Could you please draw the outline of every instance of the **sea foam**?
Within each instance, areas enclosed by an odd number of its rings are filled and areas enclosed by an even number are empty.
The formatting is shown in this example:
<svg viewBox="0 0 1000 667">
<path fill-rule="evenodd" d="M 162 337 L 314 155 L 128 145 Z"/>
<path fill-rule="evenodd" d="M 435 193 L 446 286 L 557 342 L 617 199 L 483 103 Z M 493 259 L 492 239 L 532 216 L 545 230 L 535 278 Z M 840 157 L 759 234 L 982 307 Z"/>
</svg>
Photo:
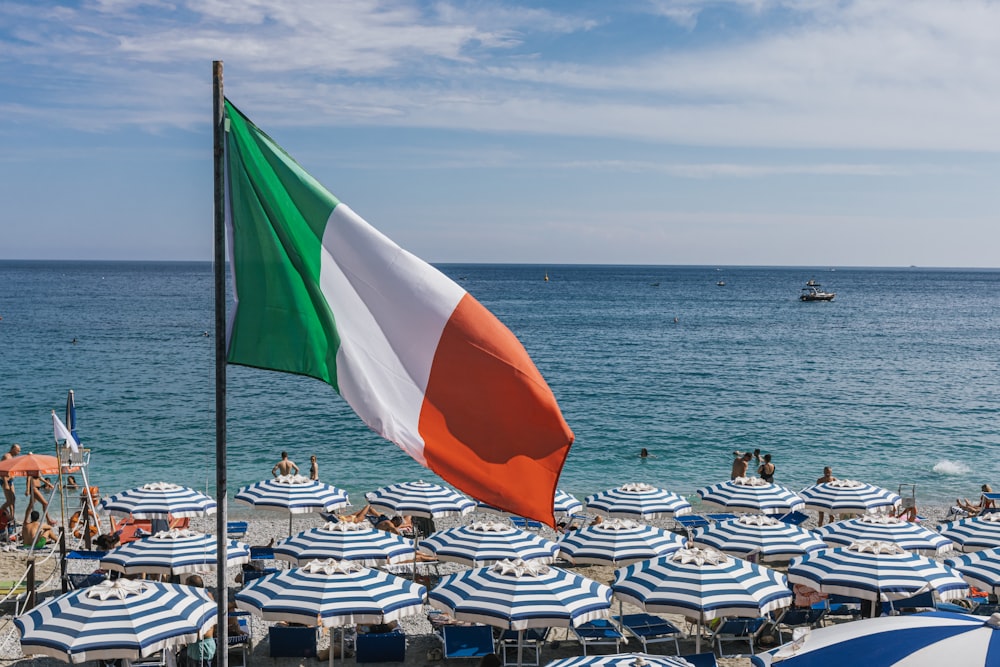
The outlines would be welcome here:
<svg viewBox="0 0 1000 667">
<path fill-rule="evenodd" d="M 962 462 L 945 459 L 940 461 L 932 467 L 933 473 L 952 476 L 963 475 L 970 472 L 970 468 Z"/>
</svg>

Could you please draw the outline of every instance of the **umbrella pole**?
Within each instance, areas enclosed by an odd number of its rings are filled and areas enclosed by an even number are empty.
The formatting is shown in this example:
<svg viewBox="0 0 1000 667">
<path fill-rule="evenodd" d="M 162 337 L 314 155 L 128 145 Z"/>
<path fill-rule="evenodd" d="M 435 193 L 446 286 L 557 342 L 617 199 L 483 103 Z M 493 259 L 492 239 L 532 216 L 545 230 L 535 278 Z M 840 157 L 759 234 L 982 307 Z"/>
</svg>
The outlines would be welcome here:
<svg viewBox="0 0 1000 667">
<path fill-rule="evenodd" d="M 701 653 L 701 640 L 703 617 L 703 611 L 699 611 L 699 616 L 697 624 L 696 635 L 696 653 Z"/>
<path fill-rule="evenodd" d="M 518 667 L 522 667 L 523 663 L 523 643 L 524 629 L 518 631 L 517 661 Z"/>
</svg>

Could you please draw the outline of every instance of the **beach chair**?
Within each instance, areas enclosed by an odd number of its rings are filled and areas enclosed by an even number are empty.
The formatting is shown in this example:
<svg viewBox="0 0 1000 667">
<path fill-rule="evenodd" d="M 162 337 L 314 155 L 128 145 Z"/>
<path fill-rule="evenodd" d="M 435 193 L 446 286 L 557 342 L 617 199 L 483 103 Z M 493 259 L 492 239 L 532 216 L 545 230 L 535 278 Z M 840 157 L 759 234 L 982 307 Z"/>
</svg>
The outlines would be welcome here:
<svg viewBox="0 0 1000 667">
<path fill-rule="evenodd" d="M 784 643 L 783 636 L 783 630 L 787 630 L 791 635 L 795 628 L 802 627 L 814 628 L 820 627 L 829 610 L 825 607 L 811 608 L 789 607 L 782 612 L 773 622 L 778 633 L 779 643 Z"/>
<path fill-rule="evenodd" d="M 857 620 L 861 618 L 861 606 L 862 600 L 859 598 L 835 594 L 831 594 L 824 604 L 828 610 L 826 618 L 844 620 Z"/>
<path fill-rule="evenodd" d="M 447 659 L 458 658 L 478 658 L 495 653 L 495 648 L 492 627 L 484 625 L 468 625 L 447 624 L 439 626 L 437 633 L 442 643 L 443 658 Z"/>
<path fill-rule="evenodd" d="M 799 525 L 808 520 L 809 516 L 803 512 L 799 511 L 791 511 L 787 513 L 777 517 L 778 520 L 791 525 Z"/>
<path fill-rule="evenodd" d="M 230 654 L 237 653 L 241 656 L 240 667 L 246 667 L 248 663 L 248 659 L 252 638 L 249 623 L 249 612 L 229 612 L 231 617 L 235 616 L 240 630 L 240 634 L 233 634 L 228 636 L 228 650 Z M 228 664 L 233 664 L 232 659 Z"/>
<path fill-rule="evenodd" d="M 509 519 L 512 525 L 517 528 L 524 530 L 537 530 L 542 528 L 542 523 L 536 520 L 528 519 L 518 516 L 510 516 Z"/>
<path fill-rule="evenodd" d="M 234 539 L 239 539 L 245 537 L 249 527 L 247 521 L 232 521 L 227 523 L 227 537 Z"/>
<path fill-rule="evenodd" d="M 714 652 L 702 652 L 704 653 L 691 654 L 680 656 L 682 658 L 694 667 L 718 667 L 718 663 Z"/>
<path fill-rule="evenodd" d="M 519 631 L 506 629 L 498 637 L 498 646 L 500 650 L 503 665 L 532 665 L 536 666 L 540 664 L 541 649 L 548 634 L 550 628 L 529 628 L 524 630 L 520 640 L 522 659 L 519 663 L 518 658 Z"/>
<path fill-rule="evenodd" d="M 584 656 L 588 655 L 588 646 L 615 646 L 615 653 L 620 653 L 620 644 L 626 640 L 624 635 L 614 623 L 605 619 L 598 619 L 577 626 L 571 627 L 570 630 L 582 646 Z"/>
<path fill-rule="evenodd" d="M 315 658 L 317 651 L 316 629 L 312 627 L 284 626 L 271 626 L 268 633 L 269 643 L 269 656 L 273 658 L 285 657 L 304 658 Z"/>
<path fill-rule="evenodd" d="M 758 633 L 764 625 L 766 619 L 762 617 L 756 618 L 734 618 L 724 619 L 713 633 L 712 640 L 716 644 L 719 657 L 727 657 L 722 648 L 724 643 L 736 643 L 747 642 L 750 654 L 754 655 L 754 645 Z"/>
<path fill-rule="evenodd" d="M 643 652 L 649 653 L 648 645 L 658 643 L 673 642 L 675 646 L 675 653 L 680 654 L 679 639 L 683 635 L 683 631 L 666 619 L 648 613 L 636 613 L 614 618 L 627 632 L 641 643 Z"/>
<path fill-rule="evenodd" d="M 991 616 L 995 613 L 1000 613 L 1000 604 L 984 603 L 980 603 L 970 612 L 974 615 L 983 616 Z"/>
<path fill-rule="evenodd" d="M 692 537 L 693 530 L 697 528 L 709 526 L 709 520 L 704 517 L 696 515 L 687 515 L 685 516 L 677 516 L 673 517 L 675 528 L 686 533 L 689 538 Z"/>
<path fill-rule="evenodd" d="M 400 629 L 396 629 L 391 632 L 381 633 L 359 633 L 355 639 L 355 657 L 357 663 L 401 662 L 405 661 L 406 636 Z"/>
<path fill-rule="evenodd" d="M 731 520 L 738 518 L 737 514 L 727 513 L 715 513 L 705 515 L 709 520 L 719 522 Z"/>
<path fill-rule="evenodd" d="M 6 580 L 0 581 L 0 609 L 6 610 L 10 608 L 15 616 L 22 611 L 22 606 L 26 603 L 28 595 L 27 586 L 24 581 Z"/>
</svg>

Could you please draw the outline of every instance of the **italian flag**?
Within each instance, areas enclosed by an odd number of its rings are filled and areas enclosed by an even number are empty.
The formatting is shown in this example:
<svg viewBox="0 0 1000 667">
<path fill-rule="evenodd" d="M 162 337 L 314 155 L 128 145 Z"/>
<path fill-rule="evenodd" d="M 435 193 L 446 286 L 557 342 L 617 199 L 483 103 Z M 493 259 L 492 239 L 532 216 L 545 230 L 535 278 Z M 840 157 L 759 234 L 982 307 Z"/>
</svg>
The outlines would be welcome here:
<svg viewBox="0 0 1000 667">
<path fill-rule="evenodd" d="M 476 299 L 433 267 L 398 246 L 338 200 L 227 100 L 227 188 L 230 248 L 236 300 L 228 337 L 228 363 L 311 376 L 332 385 L 368 426 L 460 490 L 480 500 L 519 515 L 553 524 L 553 501 L 557 480 L 573 439 L 552 392 L 516 337 Z"/>
</svg>

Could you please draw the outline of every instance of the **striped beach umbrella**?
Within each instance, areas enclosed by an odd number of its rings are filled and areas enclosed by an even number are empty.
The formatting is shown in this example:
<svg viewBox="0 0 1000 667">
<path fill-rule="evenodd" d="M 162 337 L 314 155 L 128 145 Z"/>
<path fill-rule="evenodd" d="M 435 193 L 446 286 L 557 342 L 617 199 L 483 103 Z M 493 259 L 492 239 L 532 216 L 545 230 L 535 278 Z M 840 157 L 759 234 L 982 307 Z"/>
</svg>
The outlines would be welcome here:
<svg viewBox="0 0 1000 667">
<path fill-rule="evenodd" d="M 465 515 L 475 509 L 475 503 L 451 488 L 436 484 L 421 481 L 405 482 L 383 487 L 367 494 L 366 498 L 373 509 L 389 514 L 434 518 Z"/>
<path fill-rule="evenodd" d="M 341 521 L 304 531 L 279 541 L 272 548 L 276 559 L 288 561 L 300 566 L 310 561 L 331 559 L 355 561 L 367 567 L 373 567 L 386 563 L 394 563 L 413 559 L 415 554 L 413 542 L 403 536 L 375 529 L 366 521 L 356 523 Z"/>
<path fill-rule="evenodd" d="M 767 482 L 759 477 L 736 477 L 738 478 L 698 489 L 697 492 L 704 504 L 725 509 L 732 512 L 745 512 L 763 514 L 783 514 L 803 508 L 804 503 L 794 492 L 782 486 Z"/>
<path fill-rule="evenodd" d="M 815 534 L 828 545 L 835 546 L 848 546 L 855 542 L 867 541 L 888 542 L 896 544 L 908 551 L 931 556 L 945 553 L 953 549 L 954 545 L 948 538 L 917 523 L 906 521 L 896 517 L 878 514 L 865 514 L 858 518 L 832 523 L 817 529 Z"/>
<path fill-rule="evenodd" d="M 944 563 L 960 572 L 964 579 L 973 586 L 989 592 L 995 595 L 1000 593 L 1000 548 L 993 548 L 951 557 L 944 559 Z"/>
<path fill-rule="evenodd" d="M 861 514 L 893 508 L 902 503 L 899 495 L 884 488 L 848 479 L 839 479 L 807 487 L 799 493 L 805 502 L 805 509 L 836 514 L 844 513 Z"/>
<path fill-rule="evenodd" d="M 560 489 L 557 489 L 554 496 L 553 508 L 555 517 L 566 517 L 583 511 L 583 504 L 576 498 L 570 494 Z M 501 514 L 507 514 L 509 513 L 479 500 L 476 504 L 477 511 Z"/>
<path fill-rule="evenodd" d="M 848 547 L 822 550 L 791 560 L 787 572 L 788 580 L 794 584 L 803 584 L 823 593 L 847 595 L 877 602 L 903 599 L 929 591 L 934 591 L 942 601 L 963 598 L 969 587 L 957 571 L 932 559 L 908 552 L 895 544 L 879 542 L 857 542 Z"/>
<path fill-rule="evenodd" d="M 259 578 L 237 593 L 235 597 L 238 608 L 257 614 L 266 620 L 334 627 L 362 624 L 376 624 L 387 623 L 423 612 L 424 587 L 409 580 L 375 569 L 366 568 L 355 562 L 329 559 L 312 561 L 301 567 L 285 570 Z"/>
<path fill-rule="evenodd" d="M 429 593 L 429 601 L 432 606 L 452 614 L 456 620 L 481 623 L 518 631 L 518 664 L 521 665 L 524 631 L 530 628 L 570 627 L 608 616 L 610 612 L 611 590 L 606 586 L 577 574 L 536 562 L 519 560 L 505 560 L 488 567 L 478 568 L 448 575 Z"/>
<path fill-rule="evenodd" d="M 643 483 L 630 483 L 594 494 L 586 498 L 586 508 L 605 516 L 612 517 L 645 519 L 680 516 L 691 512 L 691 505 L 687 500 L 675 493 Z"/>
<path fill-rule="evenodd" d="M 504 560 L 535 560 L 544 563 L 552 563 L 559 548 L 556 543 L 537 534 L 501 522 L 474 522 L 468 525 L 437 531 L 420 542 L 421 550 L 434 554 L 438 559 L 473 566 Z"/>
<path fill-rule="evenodd" d="M 205 589 L 148 581 L 119 579 L 76 590 L 48 600 L 14 620 L 21 637 L 21 649 L 26 655 L 41 654 L 72 663 L 79 663 L 92 660 L 138 659 L 168 648 L 183 646 L 202 638 L 217 621 L 217 606 Z"/>
<path fill-rule="evenodd" d="M 142 520 L 197 517 L 215 514 L 217 508 L 216 501 L 207 495 L 190 488 L 166 482 L 155 482 L 115 494 L 101 500 L 98 507 L 114 515 L 129 516 Z"/>
<path fill-rule="evenodd" d="M 685 546 L 686 538 L 666 530 L 638 523 L 629 519 L 612 518 L 562 534 L 558 543 L 560 556 L 572 564 L 624 565 L 669 554 Z"/>
<path fill-rule="evenodd" d="M 940 534 L 955 543 L 962 552 L 969 552 L 1000 547 L 1000 513 L 995 512 L 987 514 L 964 518 L 950 522 L 939 527 Z"/>
<path fill-rule="evenodd" d="M 762 562 L 779 561 L 786 561 L 795 556 L 826 548 L 825 544 L 810 531 L 787 523 L 766 515 L 744 515 L 734 519 L 712 523 L 695 530 L 692 539 L 693 546 L 711 547 L 728 554 L 743 558 L 754 553 L 758 554 L 758 560 Z"/>
<path fill-rule="evenodd" d="M 616 570 L 613 587 L 614 595 L 625 602 L 633 604 L 647 612 L 680 614 L 697 622 L 696 649 L 700 651 L 701 626 L 707 621 L 727 616 L 758 617 L 770 611 L 790 605 L 793 597 L 784 575 L 765 567 L 726 555 L 714 549 L 686 548 L 667 556 L 640 562 Z"/>
<path fill-rule="evenodd" d="M 691 663 L 681 657 L 640 653 L 625 653 L 622 654 L 578 656 L 561 659 L 549 662 L 545 667 L 693 667 Z"/>
<path fill-rule="evenodd" d="M 331 512 L 350 504 L 347 492 L 335 486 L 307 478 L 301 475 L 280 475 L 243 487 L 235 496 L 235 500 L 266 511 L 284 512 L 289 514 L 289 535 L 292 531 L 292 520 L 294 515 L 318 512 Z"/>
<path fill-rule="evenodd" d="M 146 573 L 153 574 L 179 574 L 217 570 L 217 550 L 218 540 L 215 536 L 184 529 L 174 529 L 119 546 L 100 559 L 100 568 L 132 574 Z M 226 540 L 226 566 L 241 565 L 250 561 L 250 549 L 246 544 L 233 540 Z"/>
<path fill-rule="evenodd" d="M 965 667 L 1000 667 L 1000 614 L 988 618 L 944 612 L 930 612 L 918 614 L 884 617 L 834 625 L 813 630 L 792 642 L 753 657 L 750 661 L 757 666 L 806 667 L 856 665 L 867 667 L 922 667 L 934 665 L 953 665 Z"/>
</svg>

